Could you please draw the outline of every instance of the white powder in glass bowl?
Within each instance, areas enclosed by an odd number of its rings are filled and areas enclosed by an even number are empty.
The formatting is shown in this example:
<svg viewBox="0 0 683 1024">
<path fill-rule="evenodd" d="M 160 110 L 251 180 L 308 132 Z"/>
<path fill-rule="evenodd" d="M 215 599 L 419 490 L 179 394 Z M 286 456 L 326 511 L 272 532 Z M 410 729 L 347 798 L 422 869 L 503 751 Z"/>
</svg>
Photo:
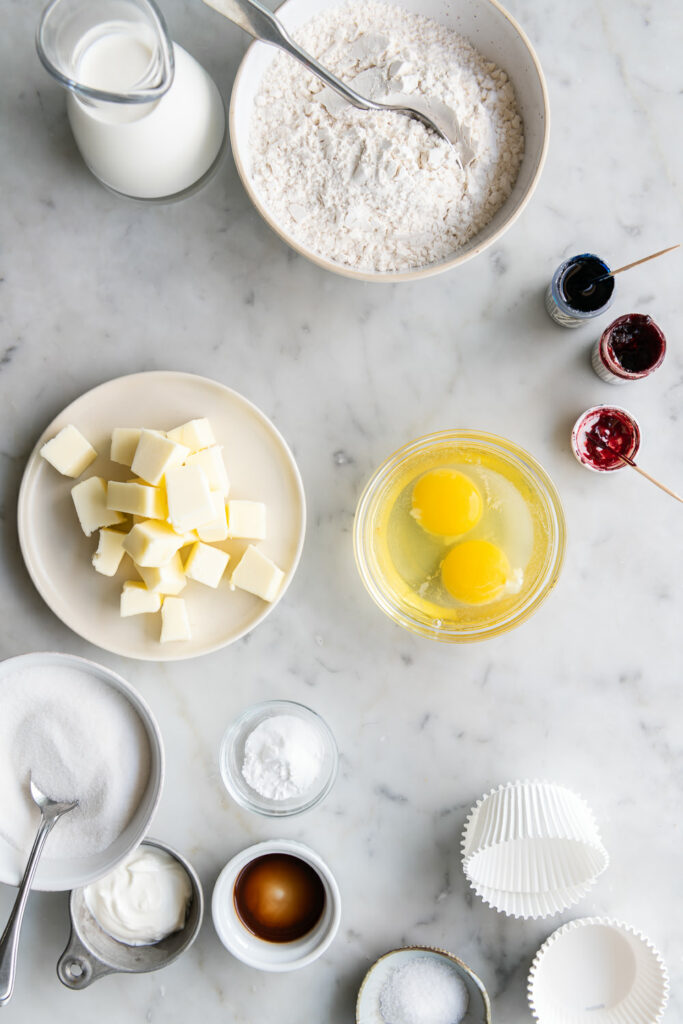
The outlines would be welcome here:
<svg viewBox="0 0 683 1024">
<path fill-rule="evenodd" d="M 466 39 L 435 21 L 383 2 L 353 3 L 322 12 L 293 35 L 302 46 L 358 92 L 374 100 L 411 105 L 429 99 L 443 112 L 455 116 L 476 158 L 462 167 L 450 146 L 416 121 L 397 114 L 360 111 L 345 102 L 286 54 L 279 53 L 264 76 L 255 100 L 250 132 L 252 184 L 264 206 L 287 234 L 320 256 L 364 271 L 394 271 L 414 269 L 446 259 L 484 227 L 512 192 L 524 151 L 523 127 L 508 74 L 483 57 Z"/>
</svg>

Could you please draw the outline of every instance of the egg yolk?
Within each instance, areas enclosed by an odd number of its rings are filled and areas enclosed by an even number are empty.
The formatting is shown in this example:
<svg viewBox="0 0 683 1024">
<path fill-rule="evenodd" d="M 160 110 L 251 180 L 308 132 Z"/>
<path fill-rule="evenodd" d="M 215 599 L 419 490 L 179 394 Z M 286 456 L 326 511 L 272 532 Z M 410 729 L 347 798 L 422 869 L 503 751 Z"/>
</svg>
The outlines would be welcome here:
<svg viewBox="0 0 683 1024">
<path fill-rule="evenodd" d="M 454 469 L 440 468 L 428 472 L 419 478 L 413 489 L 411 515 L 423 529 L 430 533 L 445 536 L 458 536 L 473 528 L 481 518 L 483 507 L 481 495 L 474 483 L 464 474 Z"/>
<path fill-rule="evenodd" d="M 511 574 L 511 568 L 507 556 L 498 546 L 486 540 L 470 540 L 459 544 L 452 548 L 443 561 L 441 568 L 441 576 L 445 589 L 457 600 L 466 604 L 485 604 L 497 599 L 504 591 Z"/>
</svg>

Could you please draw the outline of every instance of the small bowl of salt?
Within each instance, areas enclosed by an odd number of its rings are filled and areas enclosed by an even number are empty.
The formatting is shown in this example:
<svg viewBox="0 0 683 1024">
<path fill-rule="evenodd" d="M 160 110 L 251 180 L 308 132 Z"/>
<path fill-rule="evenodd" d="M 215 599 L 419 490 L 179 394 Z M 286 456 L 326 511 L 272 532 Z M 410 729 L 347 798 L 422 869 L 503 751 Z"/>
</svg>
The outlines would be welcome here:
<svg viewBox="0 0 683 1024">
<path fill-rule="evenodd" d="M 356 1010 L 356 1024 L 491 1024 L 491 1010 L 488 995 L 482 982 L 466 964 L 449 952 L 434 947 L 412 946 L 389 951 L 376 961 L 366 975 L 359 992 Z"/>
<path fill-rule="evenodd" d="M 317 806 L 329 792 L 336 778 L 338 755 L 334 736 L 325 721 L 313 710 L 297 702 L 285 700 L 271 700 L 250 707 L 235 720 L 224 735 L 219 754 L 220 771 L 227 790 L 237 803 L 248 810 L 267 816 L 280 817 L 297 814 Z"/>
</svg>

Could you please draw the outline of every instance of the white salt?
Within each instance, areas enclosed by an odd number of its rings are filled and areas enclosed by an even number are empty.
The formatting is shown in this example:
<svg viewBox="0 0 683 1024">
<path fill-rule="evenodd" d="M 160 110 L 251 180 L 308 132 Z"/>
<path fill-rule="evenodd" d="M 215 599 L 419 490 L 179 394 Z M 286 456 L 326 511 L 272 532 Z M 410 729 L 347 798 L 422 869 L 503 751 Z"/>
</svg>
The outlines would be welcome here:
<svg viewBox="0 0 683 1024">
<path fill-rule="evenodd" d="M 79 801 L 79 806 L 61 819 L 47 840 L 46 857 L 67 858 L 87 856 L 105 850 L 124 830 L 137 809 L 149 778 L 150 754 L 148 737 L 137 712 L 124 696 L 82 668 L 53 665 L 20 669 L 0 681 L 0 836 L 15 848 L 28 852 L 39 822 L 40 813 L 30 797 L 29 776 L 50 798 Z"/>
<path fill-rule="evenodd" d="M 384 1024 L 459 1024 L 466 1012 L 469 999 L 466 986 L 453 967 L 447 963 L 434 957 L 421 956 L 410 960 L 391 972 L 380 991 L 380 1011 Z"/>
</svg>

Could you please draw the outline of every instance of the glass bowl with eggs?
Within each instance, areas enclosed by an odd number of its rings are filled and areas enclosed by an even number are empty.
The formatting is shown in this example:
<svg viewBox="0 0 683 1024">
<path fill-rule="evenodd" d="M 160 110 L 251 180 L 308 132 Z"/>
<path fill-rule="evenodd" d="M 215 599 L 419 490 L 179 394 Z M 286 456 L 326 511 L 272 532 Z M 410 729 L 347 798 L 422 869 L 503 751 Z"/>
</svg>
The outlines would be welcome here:
<svg viewBox="0 0 683 1024">
<path fill-rule="evenodd" d="M 566 536 L 564 516 L 558 493 L 545 471 L 529 453 L 504 438 L 474 430 L 458 429 L 431 434 L 411 442 L 388 458 L 373 475 L 360 498 L 355 517 L 354 542 L 356 561 L 363 582 L 378 606 L 398 624 L 422 636 L 447 642 L 464 642 L 487 639 L 505 632 L 529 618 L 555 585 L 562 565 Z"/>
</svg>

